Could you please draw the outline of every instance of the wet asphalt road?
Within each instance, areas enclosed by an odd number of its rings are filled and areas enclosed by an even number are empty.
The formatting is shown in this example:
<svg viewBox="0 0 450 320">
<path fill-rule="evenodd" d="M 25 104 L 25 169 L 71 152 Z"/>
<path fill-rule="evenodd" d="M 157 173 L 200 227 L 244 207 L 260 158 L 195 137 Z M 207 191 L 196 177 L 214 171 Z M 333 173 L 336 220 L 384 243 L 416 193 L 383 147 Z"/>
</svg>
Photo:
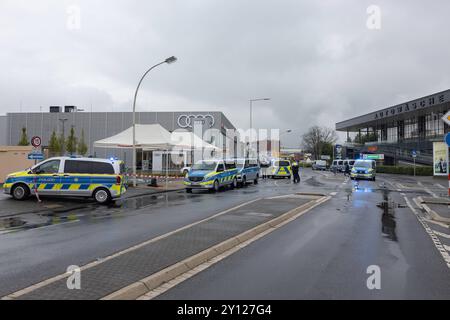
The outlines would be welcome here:
<svg viewBox="0 0 450 320">
<path fill-rule="evenodd" d="M 116 206 L 108 207 L 94 205 L 84 209 L 78 209 L 62 214 L 44 216 L 33 214 L 26 214 L 13 218 L 7 218 L 9 224 L 15 227 L 3 229 L 8 233 L 0 234 L 0 297 L 53 276 L 65 273 L 68 266 L 73 265 L 80 266 L 125 249 L 142 242 L 213 215 L 224 210 L 253 199 L 275 194 L 291 193 L 307 186 L 294 186 L 287 180 L 280 180 L 262 182 L 256 186 L 251 185 L 243 189 L 225 190 L 215 194 L 200 192 L 187 195 L 184 191 L 140 197 L 118 202 Z M 303 174 L 305 179 L 311 178 L 311 171 Z M 36 201 L 31 198 L 26 205 Z M 2 202 L 12 200 L 3 198 Z M 23 220 L 28 222 L 22 226 Z"/>
<path fill-rule="evenodd" d="M 304 191 L 336 193 L 330 201 L 291 223 L 252 244 L 159 297 L 163 299 L 212 299 L 216 298 L 231 299 L 364 298 L 450 298 L 449 271 L 430 239 L 409 208 L 404 207 L 405 202 L 400 192 L 395 190 L 395 179 L 380 179 L 376 182 L 361 181 L 359 190 L 354 190 L 354 183 L 339 176 L 335 178 L 327 173 L 317 173 L 307 170 L 302 173 L 302 183 L 294 186 L 286 180 L 261 181 L 259 185 L 236 190 L 227 190 L 216 194 L 198 193 L 191 195 L 180 192 L 141 197 L 127 200 L 112 207 L 95 206 L 56 216 L 31 215 L 26 217 L 27 224 L 20 226 L 21 219 L 15 222 L 19 226 L 16 232 L 0 234 L 0 297 L 45 279 L 65 272 L 68 265 L 82 265 L 207 217 L 239 204 L 260 197 Z M 373 264 L 379 265 L 382 273 L 382 290 L 369 291 L 366 286 L 366 267 Z M 386 210 L 382 203 L 387 201 L 394 204 Z M 388 188 L 380 187 L 384 182 Z"/>
<path fill-rule="evenodd" d="M 450 299 L 450 270 L 434 246 L 432 241 L 409 208 L 405 206 L 405 201 L 401 192 L 394 192 L 379 186 L 384 182 L 388 184 L 387 180 L 381 179 L 376 182 L 362 181 L 358 190 L 354 190 L 354 182 L 350 181 L 343 185 L 338 194 L 327 203 L 237 252 L 161 295 L 156 299 Z M 381 273 L 381 290 L 369 290 L 367 286 L 367 268 L 372 265 L 379 266 Z M 413 194 L 404 194 L 409 198 Z"/>
</svg>

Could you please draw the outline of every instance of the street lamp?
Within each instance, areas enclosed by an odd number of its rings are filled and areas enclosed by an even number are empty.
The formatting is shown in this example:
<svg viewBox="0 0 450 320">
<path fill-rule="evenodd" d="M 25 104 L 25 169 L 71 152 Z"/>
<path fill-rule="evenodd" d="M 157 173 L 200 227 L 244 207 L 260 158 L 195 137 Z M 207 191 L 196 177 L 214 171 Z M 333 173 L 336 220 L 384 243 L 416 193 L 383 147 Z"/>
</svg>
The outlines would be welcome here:
<svg viewBox="0 0 450 320">
<path fill-rule="evenodd" d="M 249 100 L 250 104 L 250 139 L 248 151 L 248 157 L 250 153 L 250 148 L 252 141 L 252 114 L 253 102 L 260 101 L 268 101 L 272 99 L 268 98 L 257 98 L 255 99 L 251 99 Z M 259 159 L 259 154 L 258 157 Z"/>
<path fill-rule="evenodd" d="M 133 158 L 133 186 L 136 187 L 136 131 L 135 133 L 136 125 L 136 116 L 135 112 L 136 106 L 136 100 L 138 92 L 138 91 L 143 80 L 148 73 L 153 69 L 165 63 L 169 64 L 177 61 L 177 59 L 174 55 L 170 57 L 161 62 L 156 64 L 150 68 L 144 73 L 139 82 L 135 92 L 133 104 Z"/>
<path fill-rule="evenodd" d="M 282 136 L 292 132 L 292 129 L 287 129 L 286 131 L 280 134 L 279 139 L 279 156 L 281 156 L 281 138 Z"/>
</svg>

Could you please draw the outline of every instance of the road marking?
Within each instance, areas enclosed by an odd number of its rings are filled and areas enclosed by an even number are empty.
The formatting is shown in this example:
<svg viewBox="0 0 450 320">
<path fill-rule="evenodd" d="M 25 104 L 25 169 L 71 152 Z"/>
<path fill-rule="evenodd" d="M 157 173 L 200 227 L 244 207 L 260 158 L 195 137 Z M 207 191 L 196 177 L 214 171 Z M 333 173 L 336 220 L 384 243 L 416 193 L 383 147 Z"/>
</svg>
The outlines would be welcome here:
<svg viewBox="0 0 450 320">
<path fill-rule="evenodd" d="M 109 260 L 117 257 L 126 253 L 133 251 L 142 247 L 146 245 L 157 241 L 167 237 L 173 234 L 214 218 L 225 214 L 233 210 L 237 209 L 246 205 L 257 201 L 262 198 L 256 198 L 256 199 L 245 202 L 239 205 L 233 207 L 209 217 L 184 226 L 172 231 L 156 237 L 133 246 L 124 250 L 118 252 L 109 256 L 105 257 L 100 260 L 96 260 L 85 265 L 80 268 L 80 272 L 90 268 L 91 268 Z M 49 284 L 68 277 L 68 273 L 64 273 L 44 280 L 15 292 L 11 293 L 6 296 L 2 297 L 0 300 L 11 298 L 16 298 L 23 295 L 45 286 Z"/>
<path fill-rule="evenodd" d="M 337 192 L 331 192 L 330 195 L 333 196 L 337 195 Z"/>
<path fill-rule="evenodd" d="M 447 189 L 445 187 L 437 183 L 434 185 L 442 189 Z"/>
<path fill-rule="evenodd" d="M 150 291 L 137 299 L 138 300 L 150 300 L 164 293 L 185 281 L 186 280 L 194 276 L 238 251 L 270 233 L 276 230 L 293 221 L 311 210 L 317 206 L 329 200 L 331 197 L 328 196 L 321 199 L 315 200 L 316 202 L 314 205 L 300 212 L 288 219 L 265 231 L 258 234 L 254 237 L 209 260 L 201 264 L 189 271 L 184 273 L 156 288 Z"/>
<path fill-rule="evenodd" d="M 424 218 L 424 219 L 426 222 L 435 224 L 440 226 L 444 228 L 449 228 L 449 225 L 446 224 L 441 222 L 435 221 L 430 219 Z"/>
<path fill-rule="evenodd" d="M 422 187 L 423 187 L 424 190 L 434 198 L 438 198 L 438 196 L 428 188 L 426 187 L 419 181 L 417 184 Z"/>
<path fill-rule="evenodd" d="M 449 251 L 450 251 L 450 246 L 444 245 L 443 245 L 446 250 Z"/>
<path fill-rule="evenodd" d="M 443 233 L 436 231 L 433 230 L 434 233 L 439 236 L 442 237 L 449 239 L 450 239 L 450 235 L 448 234 Z"/>
<path fill-rule="evenodd" d="M 404 198 L 408 206 L 412 211 L 415 215 L 418 220 L 432 240 L 437 250 L 439 251 L 447 266 L 450 270 L 450 256 L 446 250 L 443 246 L 440 240 L 437 236 L 437 233 L 430 228 L 425 220 L 420 215 L 417 211 L 412 205 L 408 198 L 405 196 Z"/>
</svg>

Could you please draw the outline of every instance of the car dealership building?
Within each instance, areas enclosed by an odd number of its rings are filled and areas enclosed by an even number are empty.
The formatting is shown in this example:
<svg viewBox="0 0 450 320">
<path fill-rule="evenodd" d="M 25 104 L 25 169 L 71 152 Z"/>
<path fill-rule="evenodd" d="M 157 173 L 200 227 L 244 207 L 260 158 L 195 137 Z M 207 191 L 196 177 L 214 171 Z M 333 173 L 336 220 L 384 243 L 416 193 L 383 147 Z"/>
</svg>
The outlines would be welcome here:
<svg viewBox="0 0 450 320">
<path fill-rule="evenodd" d="M 350 119 L 336 123 L 336 130 L 346 132 L 349 139 L 350 133 L 356 133 L 356 139 L 347 145 L 347 154 L 354 155 L 361 153 L 373 153 L 384 154 L 386 163 L 396 164 L 400 161 L 413 162 L 412 154 L 416 155 L 415 160 L 419 163 L 430 165 L 435 163 L 434 155 L 436 147 L 442 148 L 444 136 L 450 129 L 441 118 L 450 108 L 450 90 L 448 90 L 382 109 Z M 357 141 L 365 136 L 369 136 L 371 141 Z"/>
<path fill-rule="evenodd" d="M 50 112 L 24 113 L 8 113 L 4 116 L 0 116 L 0 145 L 17 145 L 21 137 L 22 128 L 26 128 L 28 138 L 35 136 L 41 137 L 44 152 L 48 145 L 53 131 L 60 137 L 64 131 L 64 136 L 67 138 L 73 126 L 77 138 L 81 138 L 81 133 L 84 132 L 85 142 L 88 148 L 87 155 L 104 158 L 117 157 L 124 160 L 131 167 L 132 153 L 130 149 L 123 149 L 101 148 L 94 147 L 94 142 L 103 139 L 113 136 L 131 127 L 133 116 L 132 112 L 86 112 L 80 111 L 75 107 L 68 106 L 64 107 L 50 107 Z M 220 140 L 216 137 L 209 138 L 208 142 L 221 149 L 225 147 L 228 139 L 235 139 L 227 135 L 227 129 L 236 129 L 222 112 L 188 111 L 190 112 L 136 112 L 136 124 L 159 124 L 170 132 L 181 129 L 193 132 L 194 122 L 197 129 L 200 122 L 203 133 L 210 129 L 216 129 L 216 132 L 220 132 Z M 151 170 L 155 166 L 163 170 L 161 163 L 165 163 L 163 152 L 138 150 L 137 159 L 137 166 L 141 169 L 143 165 Z M 203 137 L 201 132 L 194 132 L 199 136 Z"/>
</svg>

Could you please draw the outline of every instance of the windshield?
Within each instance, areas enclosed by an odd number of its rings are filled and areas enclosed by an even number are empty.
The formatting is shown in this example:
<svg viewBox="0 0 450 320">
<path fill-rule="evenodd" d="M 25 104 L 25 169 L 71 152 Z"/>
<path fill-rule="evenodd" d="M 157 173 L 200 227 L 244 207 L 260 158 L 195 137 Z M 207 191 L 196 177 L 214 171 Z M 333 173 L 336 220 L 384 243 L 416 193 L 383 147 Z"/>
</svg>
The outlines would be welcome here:
<svg viewBox="0 0 450 320">
<path fill-rule="evenodd" d="M 290 166 L 290 165 L 289 161 L 279 161 L 275 163 L 275 166 L 279 166 L 282 167 L 286 166 Z"/>
<path fill-rule="evenodd" d="M 217 162 L 207 161 L 202 161 L 197 163 L 192 166 L 191 171 L 199 170 L 210 171 L 214 170 L 216 167 Z"/>
<path fill-rule="evenodd" d="M 354 167 L 371 168 L 372 166 L 371 162 L 361 161 L 357 161 L 354 163 Z"/>
</svg>

